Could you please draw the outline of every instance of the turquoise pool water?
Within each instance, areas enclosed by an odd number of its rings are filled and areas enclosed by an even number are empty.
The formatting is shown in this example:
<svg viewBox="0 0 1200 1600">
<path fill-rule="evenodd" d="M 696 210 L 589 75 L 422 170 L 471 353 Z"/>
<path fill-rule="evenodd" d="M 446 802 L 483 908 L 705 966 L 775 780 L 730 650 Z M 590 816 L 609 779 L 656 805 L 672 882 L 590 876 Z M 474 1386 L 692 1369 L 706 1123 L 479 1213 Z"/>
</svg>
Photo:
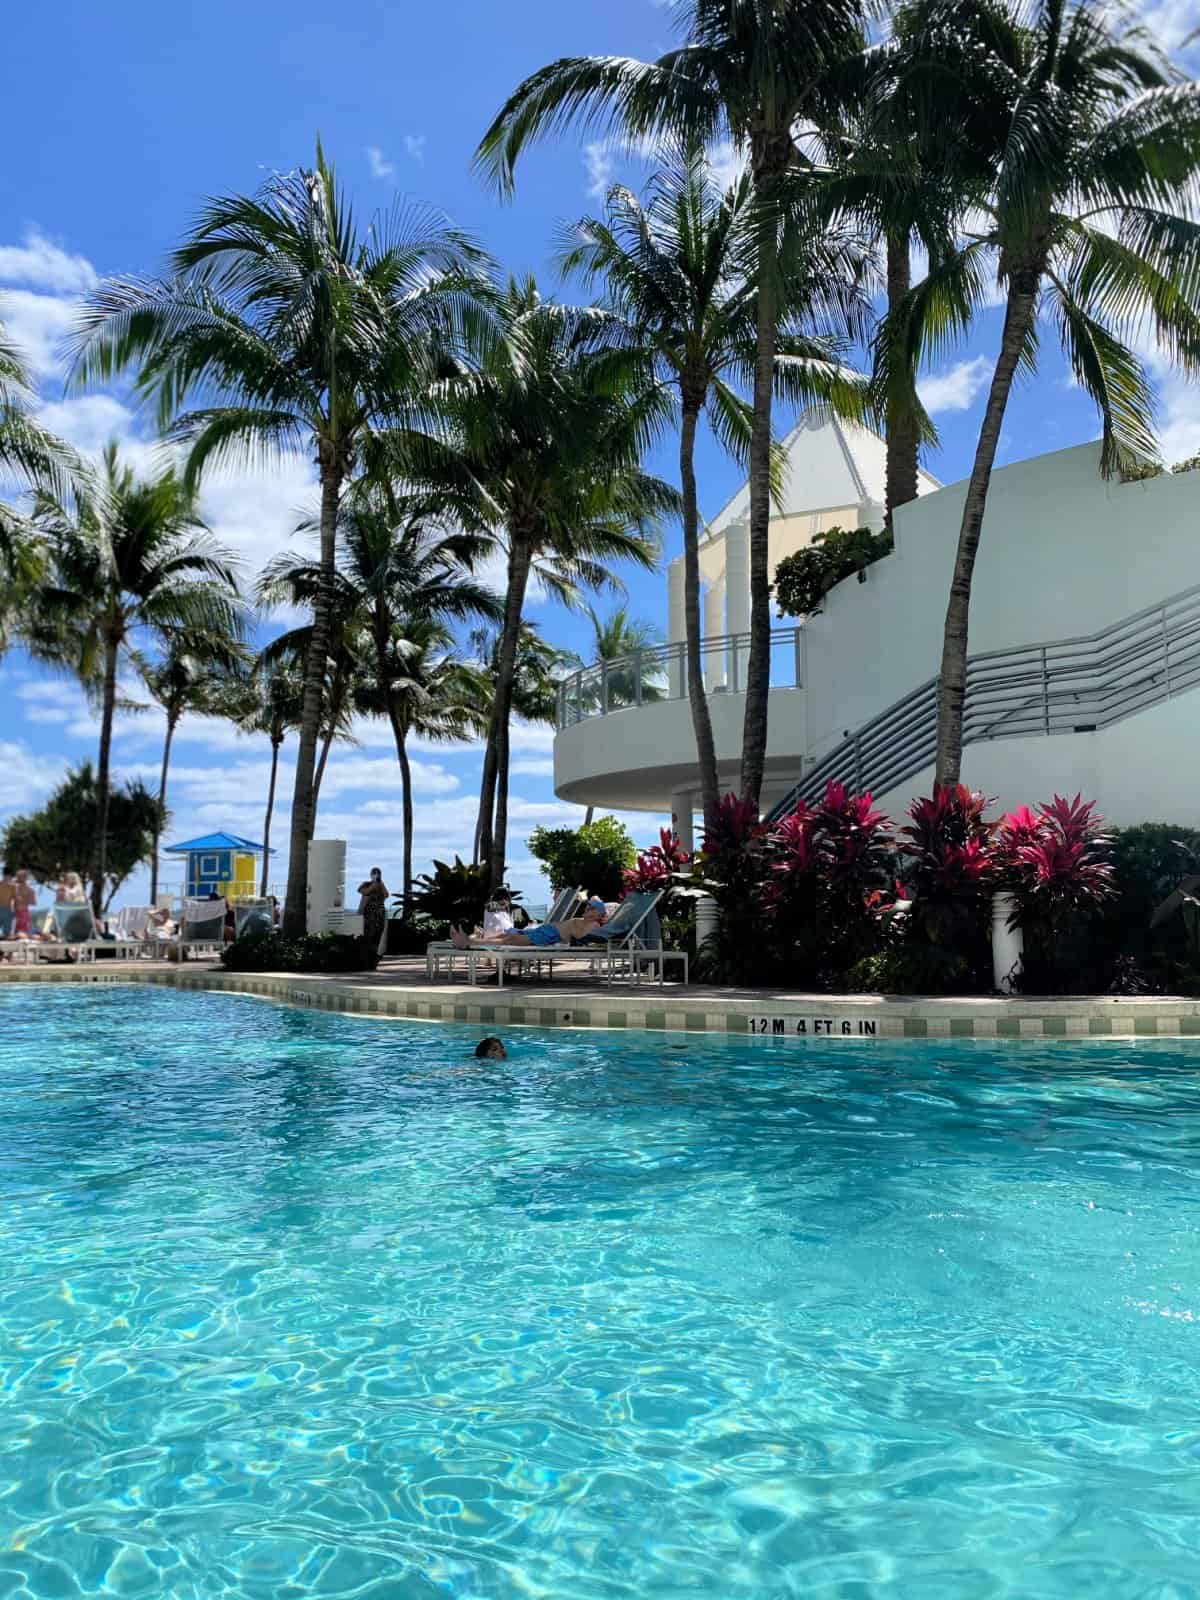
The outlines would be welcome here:
<svg viewBox="0 0 1200 1600">
<path fill-rule="evenodd" d="M 636 1034 L 512 1032 L 508 1063 L 473 1063 L 467 1029 L 340 1018 L 226 996 L 38 987 L 0 991 L 0 1597 L 122 1596 L 502 1600 L 934 1600 L 1181 1600 L 1200 1595 L 1200 1050 L 1182 1042 L 1074 1046 L 689 1040 Z"/>
</svg>

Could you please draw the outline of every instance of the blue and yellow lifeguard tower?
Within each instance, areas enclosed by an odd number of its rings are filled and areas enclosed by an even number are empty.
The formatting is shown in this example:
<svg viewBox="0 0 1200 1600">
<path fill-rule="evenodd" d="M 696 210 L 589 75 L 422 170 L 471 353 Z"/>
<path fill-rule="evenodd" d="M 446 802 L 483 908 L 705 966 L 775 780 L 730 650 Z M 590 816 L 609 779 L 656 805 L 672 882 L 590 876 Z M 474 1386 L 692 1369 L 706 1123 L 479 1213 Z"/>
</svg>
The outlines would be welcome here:
<svg viewBox="0 0 1200 1600">
<path fill-rule="evenodd" d="M 226 832 L 215 833 L 168 847 L 164 853 L 186 855 L 187 863 L 184 894 L 191 898 L 204 898 L 214 894 L 231 898 L 253 898 L 258 894 L 257 865 L 264 852 L 263 845 Z"/>
</svg>

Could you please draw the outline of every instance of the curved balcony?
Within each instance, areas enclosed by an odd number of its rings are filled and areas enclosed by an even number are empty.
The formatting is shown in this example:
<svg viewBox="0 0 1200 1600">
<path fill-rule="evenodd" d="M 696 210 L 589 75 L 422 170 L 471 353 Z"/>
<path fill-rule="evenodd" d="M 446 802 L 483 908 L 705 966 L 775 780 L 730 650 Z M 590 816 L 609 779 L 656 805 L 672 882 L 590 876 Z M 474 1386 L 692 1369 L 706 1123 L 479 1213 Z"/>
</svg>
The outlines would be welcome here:
<svg viewBox="0 0 1200 1600">
<path fill-rule="evenodd" d="M 695 744 L 687 691 L 687 645 L 678 641 L 585 667 L 565 678 L 559 686 L 554 761 L 555 793 L 576 803 L 632 809 L 671 811 L 678 795 L 697 788 Z M 794 783 L 804 745 L 803 658 L 806 638 L 801 626 L 774 628 L 771 638 L 771 702 L 765 795 L 768 799 Z M 702 642 L 701 659 L 722 782 L 735 785 L 740 760 L 749 633 L 713 636 Z"/>
</svg>

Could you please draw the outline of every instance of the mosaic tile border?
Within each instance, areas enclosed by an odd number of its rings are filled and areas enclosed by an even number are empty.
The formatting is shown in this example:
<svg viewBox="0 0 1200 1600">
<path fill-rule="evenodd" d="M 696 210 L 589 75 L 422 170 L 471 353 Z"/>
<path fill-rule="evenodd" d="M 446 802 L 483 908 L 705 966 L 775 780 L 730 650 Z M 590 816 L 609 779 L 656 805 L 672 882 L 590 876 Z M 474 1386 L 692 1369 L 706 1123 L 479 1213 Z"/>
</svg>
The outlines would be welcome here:
<svg viewBox="0 0 1200 1600">
<path fill-rule="evenodd" d="M 0 983 L 148 984 L 179 989 L 231 992 L 333 1012 L 426 1021 L 454 1021 L 489 1027 L 534 1026 L 730 1034 L 822 1040 L 883 1038 L 1076 1039 L 1200 1036 L 1200 999 L 1074 997 L 1058 1000 L 1016 999 L 885 999 L 873 997 L 726 996 L 698 993 L 681 996 L 650 987 L 644 997 L 635 992 L 573 991 L 563 996 L 533 991 L 489 991 L 486 1000 L 475 989 L 450 985 L 440 991 L 397 984 L 350 983 L 313 976 L 228 974 L 209 969 L 139 971 L 128 966 L 112 972 L 91 965 L 70 970 L 0 967 Z"/>
</svg>

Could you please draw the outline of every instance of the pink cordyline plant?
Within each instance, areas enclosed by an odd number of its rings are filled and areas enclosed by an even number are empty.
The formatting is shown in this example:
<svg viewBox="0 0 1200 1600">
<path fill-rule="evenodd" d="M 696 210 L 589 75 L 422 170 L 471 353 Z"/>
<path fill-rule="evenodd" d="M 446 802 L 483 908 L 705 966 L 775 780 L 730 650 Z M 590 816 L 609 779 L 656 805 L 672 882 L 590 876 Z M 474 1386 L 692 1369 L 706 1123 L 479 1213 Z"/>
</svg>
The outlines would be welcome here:
<svg viewBox="0 0 1200 1600">
<path fill-rule="evenodd" d="M 1052 935 L 1066 920 L 1093 912 L 1116 891 L 1109 856 L 1110 840 L 1092 802 L 1083 802 L 1079 793 L 1072 800 L 1058 795 L 1033 813 L 1024 807 L 1003 817 L 998 831 L 997 850 L 1003 884 L 1015 897 L 1014 923 L 1026 926 L 1040 924 Z"/>
<path fill-rule="evenodd" d="M 638 854 L 636 866 L 623 872 L 623 881 L 625 893 L 667 890 L 676 874 L 683 872 L 691 862 L 691 855 L 681 847 L 678 835 L 672 828 L 662 828 L 659 843 Z"/>
</svg>

